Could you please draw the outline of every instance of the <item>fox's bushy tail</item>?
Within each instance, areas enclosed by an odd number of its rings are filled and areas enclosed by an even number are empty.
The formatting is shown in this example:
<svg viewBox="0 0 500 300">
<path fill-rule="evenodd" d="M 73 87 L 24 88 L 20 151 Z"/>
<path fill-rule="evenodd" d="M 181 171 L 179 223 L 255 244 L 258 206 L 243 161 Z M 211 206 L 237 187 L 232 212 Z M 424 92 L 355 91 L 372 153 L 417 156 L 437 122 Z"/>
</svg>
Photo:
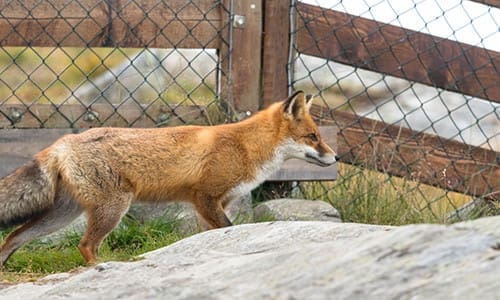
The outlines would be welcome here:
<svg viewBox="0 0 500 300">
<path fill-rule="evenodd" d="M 54 180 L 48 173 L 43 171 L 38 160 L 33 160 L 0 180 L 0 227 L 8 227 L 14 225 L 21 224 L 42 213 L 54 204 L 54 199 L 56 188 Z"/>
</svg>

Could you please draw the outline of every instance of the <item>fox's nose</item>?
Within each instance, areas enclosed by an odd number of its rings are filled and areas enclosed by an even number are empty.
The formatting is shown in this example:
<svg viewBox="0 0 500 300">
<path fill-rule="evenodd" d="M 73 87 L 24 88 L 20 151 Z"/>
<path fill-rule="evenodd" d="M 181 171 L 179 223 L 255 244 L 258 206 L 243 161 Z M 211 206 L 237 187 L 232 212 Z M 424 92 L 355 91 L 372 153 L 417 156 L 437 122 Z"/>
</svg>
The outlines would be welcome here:
<svg viewBox="0 0 500 300">
<path fill-rule="evenodd" d="M 336 161 L 339 161 L 340 159 L 341 158 L 337 155 L 334 156 L 334 157 Z"/>
</svg>

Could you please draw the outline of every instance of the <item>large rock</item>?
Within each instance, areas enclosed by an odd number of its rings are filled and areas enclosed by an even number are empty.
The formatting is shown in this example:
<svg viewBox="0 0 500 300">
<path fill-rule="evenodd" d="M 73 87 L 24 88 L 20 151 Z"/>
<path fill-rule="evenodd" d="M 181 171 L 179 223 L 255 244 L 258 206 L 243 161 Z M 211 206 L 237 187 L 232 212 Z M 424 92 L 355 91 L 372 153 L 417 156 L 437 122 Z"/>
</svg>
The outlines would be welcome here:
<svg viewBox="0 0 500 300">
<path fill-rule="evenodd" d="M 329 204 L 323 201 L 316 201 L 297 199 L 284 199 L 270 200 L 257 205 L 254 210 L 255 220 L 265 220 L 296 221 L 326 221 L 341 222 L 340 213 L 333 207 Z"/>
<path fill-rule="evenodd" d="M 375 226 L 345 223 L 323 222 L 279 222 L 248 224 L 201 233 L 145 255 L 143 260 L 132 262 L 108 262 L 85 270 L 77 274 L 56 275 L 35 283 L 26 283 L 4 289 L 0 293 L 0 299 L 235 299 L 487 299 L 493 299 L 500 294 L 500 216 L 450 226 L 438 225 L 415 225 L 400 227 Z"/>
</svg>

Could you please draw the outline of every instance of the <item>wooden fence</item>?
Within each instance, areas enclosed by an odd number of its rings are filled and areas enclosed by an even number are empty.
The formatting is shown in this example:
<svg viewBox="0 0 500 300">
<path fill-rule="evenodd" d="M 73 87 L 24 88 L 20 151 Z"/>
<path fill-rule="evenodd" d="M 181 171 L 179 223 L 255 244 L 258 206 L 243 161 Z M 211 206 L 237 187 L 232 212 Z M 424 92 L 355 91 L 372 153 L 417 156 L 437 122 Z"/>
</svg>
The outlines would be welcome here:
<svg viewBox="0 0 500 300">
<path fill-rule="evenodd" d="M 299 2 L 296 7 L 300 29 L 296 34 L 296 47 L 299 52 L 422 83 L 500 103 L 500 53 L 362 18 L 313 6 Z M 415 180 L 446 189 L 479 197 L 487 195 L 488 199 L 500 199 L 500 156 L 498 152 L 383 123 L 337 111 L 322 111 L 318 116 L 340 127 L 338 142 L 343 161 L 370 167 L 391 174 Z M 500 3 L 493 1 L 477 1 L 499 8 Z"/>
<path fill-rule="evenodd" d="M 294 16 L 290 17 L 290 0 L 234 1 L 172 0 L 167 3 L 147 0 L 133 1 L 118 0 L 99 2 L 84 0 L 67 2 L 62 0 L 40 1 L 0 1 L 0 46 L 63 47 L 108 47 L 213 48 L 218 50 L 221 68 L 221 98 L 229 102 L 238 111 L 255 111 L 288 96 L 288 55 L 290 47 L 290 18 L 296 22 L 298 31 L 293 33 L 295 46 L 299 52 L 469 95 L 500 103 L 500 53 L 448 40 L 351 15 L 298 2 L 293 10 Z M 475 196 L 486 196 L 492 199 L 499 199 L 500 181 L 499 156 L 497 152 L 406 129 L 339 111 L 329 111 L 315 106 L 314 111 L 322 124 L 334 124 L 340 128 L 337 137 L 338 148 L 343 162 L 374 168 L 394 175 L 409 178 L 439 187 Z M 67 127 L 67 122 L 58 121 L 56 112 L 62 108 L 51 105 L 38 105 L 35 111 L 6 104 L 0 106 L 0 127 L 34 128 L 40 113 L 47 115 L 50 121 L 43 124 L 45 128 Z M 154 122 L 138 112 L 130 112 L 137 115 L 133 126 L 153 126 Z M 73 126 L 77 128 L 87 128 L 96 125 L 85 119 L 83 110 Z M 500 8 L 498 1 L 489 0 L 475 1 Z M 12 119 L 12 111 L 20 110 L 22 118 Z M 161 107 L 149 107 L 153 114 L 166 110 Z M 122 126 L 111 122 L 102 125 Z M 443 171 L 448 172 L 446 178 L 442 178 Z M 101 116 L 107 113 L 97 111 Z"/>
</svg>

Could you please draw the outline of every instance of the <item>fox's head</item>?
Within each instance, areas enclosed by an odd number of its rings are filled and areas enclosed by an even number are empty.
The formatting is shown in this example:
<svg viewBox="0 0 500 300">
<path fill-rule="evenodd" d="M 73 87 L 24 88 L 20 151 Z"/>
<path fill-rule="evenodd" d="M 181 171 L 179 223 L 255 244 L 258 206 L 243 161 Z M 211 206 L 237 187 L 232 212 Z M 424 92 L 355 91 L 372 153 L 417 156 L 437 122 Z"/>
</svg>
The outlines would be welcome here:
<svg viewBox="0 0 500 300">
<path fill-rule="evenodd" d="M 287 154 L 288 158 L 297 158 L 321 166 L 328 166 L 336 162 L 338 158 L 336 154 L 322 139 L 317 126 L 313 120 L 309 112 L 313 99 L 312 95 L 305 95 L 303 91 L 298 91 L 291 96 L 285 101 L 281 105 L 284 120 L 287 125 L 286 134 L 286 139 L 289 141 L 287 147 Z"/>
</svg>

